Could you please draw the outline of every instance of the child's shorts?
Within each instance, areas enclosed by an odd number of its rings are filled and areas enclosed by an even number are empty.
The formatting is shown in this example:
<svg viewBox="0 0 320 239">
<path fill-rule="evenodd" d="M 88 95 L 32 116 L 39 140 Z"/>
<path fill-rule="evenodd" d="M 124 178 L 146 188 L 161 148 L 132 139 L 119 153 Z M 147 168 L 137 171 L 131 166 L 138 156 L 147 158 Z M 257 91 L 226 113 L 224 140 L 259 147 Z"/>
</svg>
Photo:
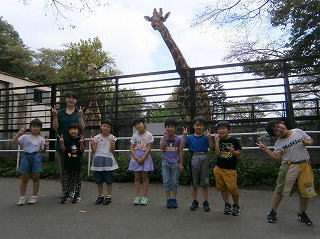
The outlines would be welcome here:
<svg viewBox="0 0 320 239">
<path fill-rule="evenodd" d="M 304 198 L 311 198 L 317 195 L 314 188 L 314 178 L 312 169 L 309 161 L 301 161 L 303 162 L 295 163 L 287 162 L 282 164 L 280 167 L 277 181 L 277 185 L 275 189 L 275 192 L 283 196 L 287 196 L 289 195 L 296 180 L 298 180 L 298 185 L 301 197 Z"/>
<path fill-rule="evenodd" d="M 228 192 L 232 195 L 237 195 L 239 194 L 239 190 L 237 184 L 237 174 L 236 170 L 227 169 L 223 169 L 217 166 L 215 166 L 214 170 L 213 170 L 215 178 L 216 184 L 216 190 L 222 192 Z"/>
<path fill-rule="evenodd" d="M 207 153 L 193 153 L 191 154 L 190 163 L 190 173 L 193 187 L 194 186 L 199 186 L 204 187 L 209 186 L 209 165 L 207 157 Z"/>
<path fill-rule="evenodd" d="M 95 180 L 96 184 L 101 184 L 105 183 L 108 184 L 112 184 L 114 182 L 113 175 L 113 171 L 95 171 Z"/>
<path fill-rule="evenodd" d="M 34 173 L 38 173 L 42 172 L 42 161 L 40 152 L 36 152 L 32 153 L 23 152 L 20 160 L 19 169 L 19 173 L 24 174 Z"/>
</svg>

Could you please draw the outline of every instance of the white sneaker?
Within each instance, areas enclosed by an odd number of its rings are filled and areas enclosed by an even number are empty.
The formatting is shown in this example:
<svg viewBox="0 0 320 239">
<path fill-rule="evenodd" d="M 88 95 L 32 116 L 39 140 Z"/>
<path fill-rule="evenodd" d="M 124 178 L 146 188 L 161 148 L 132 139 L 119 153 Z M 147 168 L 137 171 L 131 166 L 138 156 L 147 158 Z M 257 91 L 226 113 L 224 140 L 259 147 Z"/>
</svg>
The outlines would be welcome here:
<svg viewBox="0 0 320 239">
<path fill-rule="evenodd" d="M 31 196 L 28 202 L 28 204 L 35 204 L 37 201 L 37 196 Z"/>
<path fill-rule="evenodd" d="M 20 206 L 24 205 L 26 203 L 26 199 L 25 196 L 20 196 L 18 201 L 17 205 Z"/>
</svg>

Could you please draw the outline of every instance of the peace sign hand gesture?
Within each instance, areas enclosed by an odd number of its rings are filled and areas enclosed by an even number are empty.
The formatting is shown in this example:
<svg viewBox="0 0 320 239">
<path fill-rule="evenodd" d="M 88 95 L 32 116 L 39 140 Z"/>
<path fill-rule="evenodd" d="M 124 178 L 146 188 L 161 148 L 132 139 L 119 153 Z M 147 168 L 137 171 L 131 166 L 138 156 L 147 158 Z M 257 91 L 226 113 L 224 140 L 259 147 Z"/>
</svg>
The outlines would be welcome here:
<svg viewBox="0 0 320 239">
<path fill-rule="evenodd" d="M 188 129 L 184 127 L 183 128 L 183 132 L 182 133 L 183 137 L 186 137 L 188 133 Z"/>
<path fill-rule="evenodd" d="M 206 131 L 206 135 L 207 135 L 209 140 L 210 140 L 212 136 L 211 133 L 210 129 L 207 129 Z"/>
<path fill-rule="evenodd" d="M 60 137 L 60 135 L 58 135 L 58 139 L 60 143 L 64 143 L 63 133 Z"/>
<path fill-rule="evenodd" d="M 219 143 L 220 139 L 219 135 L 217 134 L 215 134 L 214 137 L 215 142 L 218 143 Z"/>
<path fill-rule="evenodd" d="M 260 141 L 257 143 L 256 144 L 262 151 L 266 151 L 267 150 L 267 146 L 266 146 L 262 143 Z"/>
<path fill-rule="evenodd" d="M 58 114 L 55 104 L 52 108 L 50 105 L 52 115 L 53 117 L 57 117 L 58 115 Z"/>
<path fill-rule="evenodd" d="M 27 128 L 28 127 L 24 127 L 20 129 L 18 133 L 20 135 L 22 135 L 26 132 Z"/>
<path fill-rule="evenodd" d="M 78 115 L 80 119 L 82 118 L 85 107 L 80 106 L 78 111 Z"/>
</svg>

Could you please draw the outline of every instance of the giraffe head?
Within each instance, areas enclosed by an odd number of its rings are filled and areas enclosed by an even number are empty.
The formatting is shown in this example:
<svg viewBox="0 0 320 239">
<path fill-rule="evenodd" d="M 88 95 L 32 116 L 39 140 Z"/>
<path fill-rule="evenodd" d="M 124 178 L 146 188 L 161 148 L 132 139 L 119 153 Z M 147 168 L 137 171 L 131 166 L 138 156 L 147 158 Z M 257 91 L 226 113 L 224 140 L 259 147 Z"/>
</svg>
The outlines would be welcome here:
<svg viewBox="0 0 320 239">
<path fill-rule="evenodd" d="M 155 7 L 153 13 L 152 17 L 146 16 L 143 17 L 146 19 L 146 20 L 151 22 L 151 26 L 152 26 L 154 30 L 160 30 L 160 27 L 163 26 L 163 21 L 164 23 L 169 16 L 170 14 L 170 12 L 166 13 L 164 17 L 163 15 L 162 8 L 160 8 L 158 12 L 156 8 Z"/>
</svg>

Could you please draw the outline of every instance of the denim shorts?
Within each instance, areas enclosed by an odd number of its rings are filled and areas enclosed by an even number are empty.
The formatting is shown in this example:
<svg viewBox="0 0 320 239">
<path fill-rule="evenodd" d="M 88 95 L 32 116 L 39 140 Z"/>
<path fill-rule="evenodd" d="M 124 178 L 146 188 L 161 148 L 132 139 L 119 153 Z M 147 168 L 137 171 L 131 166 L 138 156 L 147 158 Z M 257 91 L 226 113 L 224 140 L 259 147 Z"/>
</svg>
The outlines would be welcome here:
<svg viewBox="0 0 320 239">
<path fill-rule="evenodd" d="M 95 171 L 95 180 L 96 184 L 101 184 L 105 183 L 108 184 L 112 184 L 114 180 L 113 179 L 113 171 Z"/>
<path fill-rule="evenodd" d="M 42 161 L 40 152 L 36 152 L 32 153 L 23 152 L 20 160 L 19 169 L 19 173 L 24 174 L 34 173 L 38 173 L 42 172 Z"/>
</svg>

